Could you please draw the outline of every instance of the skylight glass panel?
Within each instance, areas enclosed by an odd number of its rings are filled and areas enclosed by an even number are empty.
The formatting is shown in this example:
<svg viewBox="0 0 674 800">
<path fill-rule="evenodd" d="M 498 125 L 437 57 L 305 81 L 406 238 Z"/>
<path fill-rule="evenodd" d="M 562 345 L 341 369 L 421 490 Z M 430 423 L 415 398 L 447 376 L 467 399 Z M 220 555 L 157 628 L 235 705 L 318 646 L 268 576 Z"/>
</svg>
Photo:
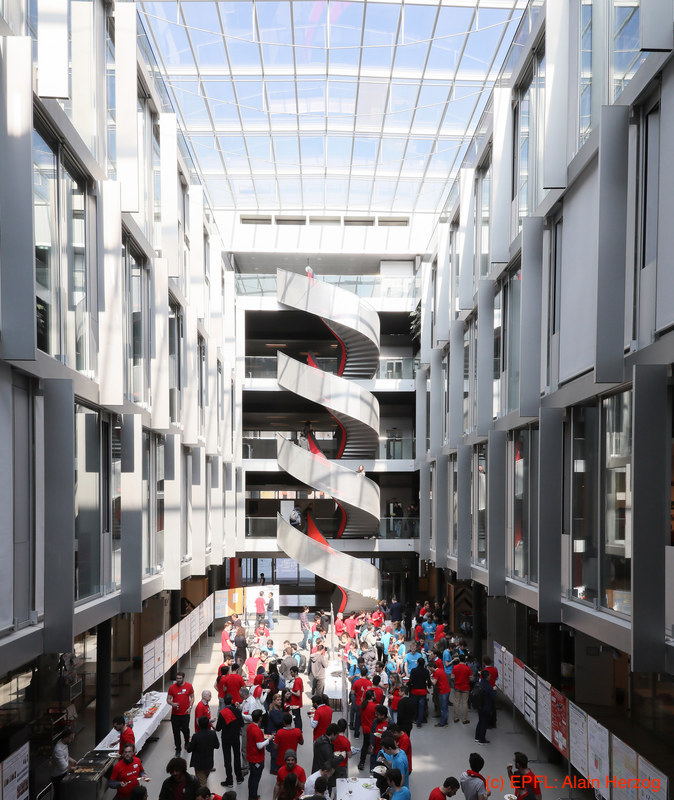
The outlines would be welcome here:
<svg viewBox="0 0 674 800">
<path fill-rule="evenodd" d="M 226 60 L 224 40 L 220 32 L 220 25 L 215 4 L 211 2 L 189 2 L 180 5 L 181 12 L 188 30 L 197 62 L 201 69 L 214 66 L 221 67 Z"/>
<path fill-rule="evenodd" d="M 364 2 L 335 2 L 330 5 L 329 28 L 330 41 L 329 62 L 329 70 L 333 70 L 339 66 L 356 70 L 359 65 L 361 36 L 364 8 Z"/>
<path fill-rule="evenodd" d="M 433 31 L 437 11 L 436 6 L 404 4 L 401 25 L 394 65 L 394 75 L 410 70 L 416 73 L 423 69 L 428 52 Z"/>
<path fill-rule="evenodd" d="M 450 85 L 425 82 L 422 85 L 418 101 L 418 106 L 413 120 L 412 127 L 412 132 L 435 132 L 441 120 L 450 90 Z"/>
<path fill-rule="evenodd" d="M 223 164 L 219 152 L 219 147 L 213 135 L 192 135 L 191 140 L 194 151 L 200 170 L 207 172 L 215 171 L 221 173 L 223 169 Z"/>
<path fill-rule="evenodd" d="M 434 150 L 434 140 L 426 139 L 410 139 L 408 145 L 401 171 L 401 175 L 406 175 L 415 174 L 422 175 L 426 167 L 429 154 Z"/>
<path fill-rule="evenodd" d="M 353 124 L 353 116 L 355 111 L 357 91 L 357 82 L 352 80 L 350 81 L 329 80 L 327 91 L 327 109 L 332 121 L 340 117 L 346 118 L 350 126 Z"/>
<path fill-rule="evenodd" d="M 455 162 L 459 147 L 458 141 L 442 140 L 437 141 L 437 147 L 430 159 L 427 175 L 432 176 L 443 176 L 448 175 L 450 170 Z"/>
<path fill-rule="evenodd" d="M 326 67 L 326 50 L 327 40 L 326 36 L 327 2 L 312 0 L 293 0 L 293 13 L 296 68 L 299 74 L 311 67 L 312 71 L 319 67 L 323 72 Z"/>
<path fill-rule="evenodd" d="M 379 138 L 354 137 L 353 157 L 352 161 L 354 166 L 360 166 L 375 167 L 379 145 Z"/>
<path fill-rule="evenodd" d="M 201 94 L 198 81 L 194 80 L 173 80 L 171 84 L 178 100 L 185 124 L 189 127 L 210 127 L 210 122 L 205 102 Z"/>
<path fill-rule="evenodd" d="M 278 186 L 280 198 L 280 203 L 281 207 L 287 210 L 292 209 L 300 209 L 302 204 L 301 189 L 301 185 L 300 181 L 294 178 L 278 178 Z"/>
<path fill-rule="evenodd" d="M 304 178 L 302 181 L 304 206 L 323 209 L 325 204 L 324 197 L 325 183 L 323 178 Z"/>
<path fill-rule="evenodd" d="M 369 75 L 377 71 L 385 70 L 384 74 L 388 74 L 392 64 L 401 10 L 401 4 L 397 3 L 393 4 L 373 2 L 367 4 L 363 43 L 364 47 L 361 59 L 361 70 Z"/>
<path fill-rule="evenodd" d="M 495 52 L 498 48 L 509 14 L 508 9 L 480 8 L 477 15 L 477 29 L 469 35 L 465 50 L 462 58 L 461 69 L 465 76 L 476 77 L 487 77 Z"/>
<path fill-rule="evenodd" d="M 285 126 L 289 126 L 296 127 L 296 120 L 297 108 L 295 83 L 288 80 L 267 80 L 265 83 L 267 98 L 267 106 L 271 115 L 271 121 L 272 127 Z"/>
<path fill-rule="evenodd" d="M 304 135 L 300 137 L 300 144 L 301 162 L 303 166 L 311 166 L 324 167 L 325 163 L 325 141 L 324 137 L 313 137 Z"/>
<path fill-rule="evenodd" d="M 374 189 L 372 205 L 375 210 L 382 211 L 387 211 L 391 209 L 396 188 L 397 181 L 392 179 L 376 179 L 374 182 Z"/>
<path fill-rule="evenodd" d="M 419 83 L 394 81 L 390 86 L 390 93 L 388 105 L 388 113 L 385 126 L 385 131 L 405 134 L 409 131 L 415 111 L 419 89 Z"/>
<path fill-rule="evenodd" d="M 261 81 L 257 80 L 237 80 L 235 84 L 241 118 L 244 125 L 267 125 L 266 105 L 263 94 L 263 85 Z"/>
<path fill-rule="evenodd" d="M 245 142 L 244 138 L 240 136 L 219 136 L 219 143 L 222 155 L 228 172 L 247 172 L 249 168 Z"/>
<path fill-rule="evenodd" d="M 234 203 L 233 198 L 229 186 L 228 180 L 223 177 L 210 177 L 207 181 L 206 188 L 214 207 L 229 208 L 234 208 Z"/>
<path fill-rule="evenodd" d="M 329 136 L 327 139 L 327 164 L 328 168 L 345 168 L 350 166 L 352 149 L 352 138 L 345 136 Z"/>
<path fill-rule="evenodd" d="M 173 67 L 194 67 L 194 61 L 186 31 L 176 13 L 176 6 L 172 3 L 153 3 L 146 7 L 147 13 L 151 15 L 150 20 L 156 39 L 162 42 L 161 57 L 168 70 Z"/>
<path fill-rule="evenodd" d="M 473 113 L 476 102 L 480 94 L 480 87 L 473 85 L 458 85 L 455 88 L 451 101 L 448 106 L 442 126 L 441 131 L 445 134 L 463 135 L 470 120 Z"/>
<path fill-rule="evenodd" d="M 426 72 L 427 75 L 433 75 L 437 72 L 444 76 L 451 75 L 455 72 L 467 33 L 470 29 L 474 12 L 472 8 L 451 6 L 442 6 L 440 10 L 434 41 L 430 49 Z"/>
<path fill-rule="evenodd" d="M 415 180 L 401 180 L 398 185 L 392 208 L 395 210 L 404 210 L 413 208 L 419 191 L 421 181 Z"/>
<path fill-rule="evenodd" d="M 217 76 L 202 78 L 202 89 L 207 99 L 212 117 L 216 128 L 225 127 L 229 129 L 233 127 L 240 129 L 239 114 L 231 80 Z"/>
<path fill-rule="evenodd" d="M 341 209 L 347 208 L 348 192 L 348 180 L 344 179 L 329 179 L 326 180 L 325 196 L 326 194 L 326 210 L 331 210 L 337 212 Z"/>
<path fill-rule="evenodd" d="M 278 195 L 277 191 L 276 180 L 272 178 L 256 178 L 254 182 L 258 205 L 260 209 L 276 208 L 278 205 Z"/>
<path fill-rule="evenodd" d="M 225 34 L 226 46 L 234 75 L 243 68 L 260 71 L 259 47 L 255 42 L 253 20 L 253 4 L 242 0 L 238 2 L 223 2 L 219 3 L 222 25 Z"/>
<path fill-rule="evenodd" d="M 263 2 L 256 4 L 256 12 L 262 51 L 264 68 L 266 73 L 294 72 L 294 64 L 292 42 L 292 26 L 290 8 L 290 2 Z"/>
<path fill-rule="evenodd" d="M 254 185 L 252 179 L 248 178 L 235 178 L 230 180 L 235 203 L 237 207 L 250 208 L 257 208 L 257 203 L 254 190 Z"/>
<path fill-rule="evenodd" d="M 367 211 L 369 207 L 373 181 L 369 179 L 359 178 L 352 178 L 350 182 L 349 193 L 349 205 L 355 210 Z"/>
<path fill-rule="evenodd" d="M 322 78 L 318 80 L 301 80 L 297 81 L 298 111 L 300 115 L 300 123 L 302 123 L 302 117 L 308 115 L 312 115 L 314 119 L 318 116 L 325 117 L 325 82 Z"/>
<path fill-rule="evenodd" d="M 422 185 L 417 199 L 416 210 L 421 211 L 434 211 L 439 204 L 444 187 L 444 183 L 425 180 Z"/>
<path fill-rule="evenodd" d="M 273 143 L 276 169 L 278 173 L 290 173 L 297 174 L 300 170 L 300 161 L 298 136 L 273 136 Z"/>
<path fill-rule="evenodd" d="M 274 173 L 273 159 L 271 149 L 271 140 L 269 136 L 246 136 L 246 142 L 251 170 L 255 173 Z"/>
<path fill-rule="evenodd" d="M 387 82 L 375 82 L 361 81 L 359 85 L 357 103 L 356 130 L 367 131 L 380 131 L 383 122 L 389 86 Z"/>
</svg>

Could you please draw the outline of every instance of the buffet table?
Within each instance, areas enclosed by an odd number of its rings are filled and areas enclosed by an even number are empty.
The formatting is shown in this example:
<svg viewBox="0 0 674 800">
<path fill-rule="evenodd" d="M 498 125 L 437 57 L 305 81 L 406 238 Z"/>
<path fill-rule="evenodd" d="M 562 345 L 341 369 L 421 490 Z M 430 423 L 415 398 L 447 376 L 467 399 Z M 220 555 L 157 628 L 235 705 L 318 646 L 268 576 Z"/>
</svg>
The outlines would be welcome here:
<svg viewBox="0 0 674 800">
<path fill-rule="evenodd" d="M 146 696 L 147 700 L 144 706 L 141 700 L 140 705 L 136 706 L 125 715 L 128 724 L 131 713 L 131 726 L 134 733 L 136 745 L 136 753 L 138 754 L 144 745 L 155 732 L 162 721 L 170 715 L 171 709 L 167 702 L 167 693 L 153 692 L 148 692 Z M 95 748 L 97 752 L 119 752 L 119 743 L 120 733 L 113 728 Z M 155 707 L 153 715 L 149 717 L 144 716 L 148 711 Z"/>
<path fill-rule="evenodd" d="M 336 780 L 336 800 L 380 800 L 380 795 L 374 778 L 357 778 L 340 778 Z"/>
<path fill-rule="evenodd" d="M 61 796 L 70 800 L 102 800 L 107 788 L 109 772 L 116 760 L 115 754 L 93 751 L 86 754 L 77 764 L 73 771 L 64 778 L 61 783 Z"/>
</svg>

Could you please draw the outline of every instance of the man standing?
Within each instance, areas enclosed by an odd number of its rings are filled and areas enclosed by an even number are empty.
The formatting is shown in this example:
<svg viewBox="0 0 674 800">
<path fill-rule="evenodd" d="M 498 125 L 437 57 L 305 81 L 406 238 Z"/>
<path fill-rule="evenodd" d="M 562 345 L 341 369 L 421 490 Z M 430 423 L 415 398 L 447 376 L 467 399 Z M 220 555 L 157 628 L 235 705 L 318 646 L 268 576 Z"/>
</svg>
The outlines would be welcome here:
<svg viewBox="0 0 674 800">
<path fill-rule="evenodd" d="M 382 738 L 381 743 L 381 750 L 378 757 L 379 762 L 383 764 L 389 769 L 399 769 L 403 777 L 403 783 L 409 790 L 409 766 L 407 756 L 398 746 L 392 734 L 387 732 Z"/>
<path fill-rule="evenodd" d="M 233 664 L 228 674 L 223 672 L 225 668 L 221 669 L 221 674 L 223 674 L 222 683 L 226 693 L 230 693 L 235 704 L 240 704 L 242 701 L 240 694 L 241 689 L 245 688 L 245 681 L 238 671 L 239 668 L 237 664 Z"/>
<path fill-rule="evenodd" d="M 146 775 L 140 759 L 135 755 L 135 748 L 134 744 L 126 744 L 123 749 L 122 757 L 114 766 L 110 775 L 109 784 L 109 788 L 117 789 L 115 800 L 126 798 L 130 796 L 134 787 L 139 785 L 139 780 L 141 776 Z"/>
<path fill-rule="evenodd" d="M 201 699 L 199 703 L 197 703 L 195 711 L 195 733 L 199 730 L 199 726 L 198 722 L 201 717 L 204 716 L 208 718 L 208 726 L 211 727 L 210 702 L 212 696 L 210 690 L 202 690 Z"/>
<path fill-rule="evenodd" d="M 508 774 L 510 778 L 511 786 L 515 793 L 517 800 L 541 800 L 541 789 L 535 775 L 528 766 L 528 757 L 523 753 L 518 751 L 514 753 L 514 762 L 507 767 Z"/>
<path fill-rule="evenodd" d="M 495 690 L 490 686 L 489 679 L 489 673 L 485 670 L 483 670 L 478 684 L 479 688 L 478 719 L 475 734 L 475 740 L 481 744 L 488 744 L 490 741 L 485 738 L 489 722 L 492 716 L 493 711 Z"/>
<path fill-rule="evenodd" d="M 232 770 L 232 755 L 234 762 L 234 772 L 238 784 L 243 783 L 243 777 L 240 759 L 240 733 L 243 723 L 241 712 L 233 703 L 231 694 L 227 694 L 224 699 L 225 705 L 218 717 L 216 731 L 221 731 L 221 737 L 226 775 L 226 780 L 220 784 L 226 787 L 233 787 Z"/>
<path fill-rule="evenodd" d="M 327 790 L 329 784 L 335 774 L 335 770 L 330 762 L 326 762 L 316 771 L 311 774 L 307 779 L 305 784 L 304 795 L 307 796 L 315 795 L 324 796 L 328 800 L 330 796 Z M 323 778 L 325 782 L 325 788 L 322 792 L 316 791 L 316 783 L 319 778 Z"/>
<path fill-rule="evenodd" d="M 302 732 L 299 728 L 294 727 L 294 720 L 292 715 L 286 712 L 283 716 L 283 727 L 276 732 L 274 742 L 277 749 L 277 757 L 276 762 L 279 769 L 283 763 L 283 755 L 289 750 L 297 751 L 299 745 L 303 745 L 304 743 Z"/>
<path fill-rule="evenodd" d="M 355 709 L 353 719 L 354 737 L 358 738 L 360 734 L 361 720 L 361 713 L 360 709 L 364 699 L 366 690 L 373 688 L 373 684 L 367 676 L 368 674 L 367 668 L 363 665 L 360 669 L 360 676 L 353 682 L 352 686 L 353 702 Z"/>
<path fill-rule="evenodd" d="M 447 727 L 449 710 L 448 704 L 449 700 L 450 687 L 445 670 L 441 662 L 436 662 L 437 666 L 432 675 L 432 682 L 437 687 L 440 707 L 440 722 L 436 723 L 436 727 Z"/>
<path fill-rule="evenodd" d="M 417 728 L 421 728 L 424 719 L 428 689 L 431 685 L 429 670 L 424 665 L 424 659 L 420 656 L 417 660 L 417 665 L 410 673 L 409 684 L 410 691 L 416 705 L 416 720 Z M 398 710 L 400 715 L 400 703 Z"/>
<path fill-rule="evenodd" d="M 310 626 L 308 618 L 308 614 L 309 610 L 308 606 L 304 606 L 302 611 L 300 615 L 300 628 L 303 635 L 303 639 L 300 645 L 300 649 L 306 649 L 308 639 L 310 631 Z"/>
<path fill-rule="evenodd" d="M 399 769 L 389 769 L 386 776 L 391 792 L 391 800 L 411 800 L 411 795 L 409 789 L 403 785 L 403 777 Z"/>
<path fill-rule="evenodd" d="M 484 765 L 484 760 L 480 754 L 472 752 L 469 756 L 469 761 L 470 769 L 461 774 L 460 781 L 460 785 L 466 800 L 487 800 L 491 793 L 487 787 L 485 777 L 479 773 Z"/>
<path fill-rule="evenodd" d="M 241 730 L 241 758 L 242 770 L 248 769 L 247 756 L 247 727 L 252 721 L 252 714 L 256 709 L 263 710 L 262 704 L 252 695 L 246 686 L 239 691 L 242 699 L 240 707 L 244 724 Z"/>
<path fill-rule="evenodd" d="M 261 590 L 258 596 L 255 600 L 256 618 L 256 626 L 258 626 L 265 621 L 266 608 L 266 604 L 264 598 L 264 592 L 265 591 Z"/>
<path fill-rule="evenodd" d="M 316 652 L 312 653 L 310 657 L 311 671 L 313 682 L 312 690 L 314 694 L 322 695 L 324 690 L 326 670 L 328 665 L 328 657 L 323 644 L 318 644 Z"/>
<path fill-rule="evenodd" d="M 301 710 L 303 702 L 303 693 L 304 689 L 302 679 L 299 675 L 299 669 L 296 664 L 290 667 L 290 680 L 288 684 L 290 688 L 291 696 L 289 703 L 289 708 L 295 719 L 295 726 L 302 732 L 302 725 Z"/>
<path fill-rule="evenodd" d="M 260 728 L 259 724 L 263 714 L 261 709 L 257 709 L 252 712 L 252 720 L 247 729 L 246 734 L 246 756 L 250 769 L 248 785 L 248 800 L 258 800 L 258 789 L 264 766 L 265 754 L 265 749 L 271 735 L 265 735 Z"/>
<path fill-rule="evenodd" d="M 403 618 L 403 607 L 401 603 L 399 603 L 396 597 L 392 597 L 392 602 L 390 608 L 390 618 L 392 623 L 400 623 Z"/>
<path fill-rule="evenodd" d="M 120 757 L 123 753 L 123 749 L 126 744 L 131 744 L 135 746 L 135 736 L 131 727 L 127 725 L 123 716 L 116 716 L 113 720 L 113 728 L 120 733 L 119 746 Z"/>
<path fill-rule="evenodd" d="M 183 733 L 185 748 L 190 740 L 190 731 L 189 720 L 194 701 L 194 691 L 192 685 L 185 681 L 185 672 L 177 671 L 175 683 L 168 688 L 167 703 L 172 707 L 171 722 L 175 746 L 176 757 L 180 757 L 181 749 L 181 741 L 180 734 Z"/>
<path fill-rule="evenodd" d="M 273 613 L 275 609 L 274 606 L 274 599 L 273 592 L 268 592 L 268 600 L 266 610 L 269 630 L 272 631 L 274 630 L 274 626 Z"/>
<path fill-rule="evenodd" d="M 400 687 L 400 698 L 397 710 L 397 724 L 399 728 L 409 736 L 411 732 L 414 723 L 415 711 L 415 702 L 409 695 L 409 687 L 405 685 Z"/>
<path fill-rule="evenodd" d="M 197 719 L 198 728 L 186 748 L 192 755 L 190 764 L 193 768 L 200 787 L 206 786 L 208 777 L 214 765 L 214 750 L 220 747 L 217 735 L 210 727 L 210 719 L 203 715 Z"/>
<path fill-rule="evenodd" d="M 334 770 L 340 763 L 343 757 L 341 753 L 335 755 L 333 744 L 339 734 L 339 730 L 336 724 L 331 723 L 327 728 L 325 733 L 318 737 L 314 742 L 312 769 L 312 773 L 317 771 L 324 765 L 329 763 Z"/>
<path fill-rule="evenodd" d="M 445 779 L 441 787 L 434 788 L 431 792 L 428 800 L 444 800 L 452 797 L 456 794 L 460 787 L 459 782 L 455 777 L 450 776 Z"/>
<path fill-rule="evenodd" d="M 454 722 L 458 724 L 460 715 L 463 714 L 463 724 L 469 724 L 467 704 L 468 696 L 471 686 L 472 672 L 470 668 L 466 663 L 466 656 L 462 653 L 459 657 L 459 663 L 455 663 L 452 672 L 455 693 L 454 704 Z"/>
<path fill-rule="evenodd" d="M 314 695 L 312 698 L 313 714 L 309 720 L 313 729 L 313 741 L 317 740 L 320 736 L 324 734 L 332 721 L 332 710 L 327 703 L 328 698 L 324 695 Z"/>
</svg>

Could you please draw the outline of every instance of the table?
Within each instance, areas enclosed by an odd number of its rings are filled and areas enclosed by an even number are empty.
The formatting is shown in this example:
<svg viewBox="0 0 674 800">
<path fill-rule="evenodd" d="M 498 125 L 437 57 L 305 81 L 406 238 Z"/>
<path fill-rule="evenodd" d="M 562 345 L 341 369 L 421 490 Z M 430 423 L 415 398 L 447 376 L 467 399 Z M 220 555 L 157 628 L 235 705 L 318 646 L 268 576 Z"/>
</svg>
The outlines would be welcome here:
<svg viewBox="0 0 674 800">
<path fill-rule="evenodd" d="M 331 699 L 342 700 L 343 676 L 343 665 L 341 660 L 336 660 L 330 659 L 326 671 L 324 685 L 324 693 Z"/>
<path fill-rule="evenodd" d="M 159 725 L 171 712 L 171 708 L 167 703 L 167 693 L 148 692 L 148 707 L 158 705 L 157 709 L 153 716 L 149 718 L 143 716 L 144 710 L 142 706 L 134 709 L 138 714 L 134 716 L 132 727 L 135 736 L 136 746 L 136 752 L 139 753 L 143 746 L 157 729 Z M 119 751 L 119 733 L 113 728 L 96 747 L 95 751 Z"/>
<path fill-rule="evenodd" d="M 379 800 L 380 795 L 374 778 L 340 778 L 336 780 L 336 800 Z"/>
</svg>

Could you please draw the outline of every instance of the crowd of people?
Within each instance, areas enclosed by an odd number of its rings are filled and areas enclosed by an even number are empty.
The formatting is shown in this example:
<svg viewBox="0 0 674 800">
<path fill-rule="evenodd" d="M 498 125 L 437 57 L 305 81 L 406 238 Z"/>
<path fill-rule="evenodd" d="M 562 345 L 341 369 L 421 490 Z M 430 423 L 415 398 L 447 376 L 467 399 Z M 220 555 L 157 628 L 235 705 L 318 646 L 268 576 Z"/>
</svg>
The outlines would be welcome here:
<svg viewBox="0 0 674 800">
<path fill-rule="evenodd" d="M 382 796 L 395 800 L 411 800 L 410 777 L 413 769 L 412 742 L 415 727 L 422 728 L 433 712 L 437 728 L 449 727 L 449 722 L 469 724 L 468 707 L 478 711 L 475 741 L 485 746 L 487 729 L 496 725 L 494 686 L 498 672 L 487 657 L 480 664 L 467 649 L 465 641 L 448 629 L 440 608 L 426 603 L 416 607 L 413 621 L 406 620 L 403 606 L 394 598 L 389 606 L 380 602 L 372 613 L 337 614 L 334 621 L 321 610 L 311 616 L 306 606 L 300 616 L 301 641 L 274 644 L 260 603 L 255 629 L 250 635 L 236 614 L 225 622 L 221 639 L 222 661 L 213 687 L 217 698 L 216 710 L 211 689 L 204 689 L 196 706 L 194 689 L 180 670 L 168 691 L 175 755 L 166 766 L 167 777 L 160 788 L 159 800 L 221 799 L 207 787 L 217 749 L 222 749 L 225 772 L 223 800 L 236 800 L 235 786 L 247 782 L 248 800 L 260 800 L 259 785 L 266 764 L 275 781 L 272 800 L 330 800 L 338 778 L 348 777 L 350 761 L 357 759 L 357 773 L 368 771 Z M 120 716 L 113 721 L 120 734 L 120 759 L 113 769 L 109 784 L 120 800 L 146 798 L 148 778 L 135 751 L 133 732 Z M 469 767 L 458 779 L 450 775 L 431 793 L 429 800 L 451 797 L 461 788 L 466 800 L 486 800 L 490 793 L 482 771 L 484 759 L 478 752 L 470 754 Z M 349 705 L 337 719 L 325 690 L 329 633 L 339 644 L 331 660 L 341 659 L 349 684 Z M 526 755 L 518 752 L 508 768 L 516 800 L 540 800 L 540 789 L 535 780 L 516 781 L 529 772 Z M 312 743 L 312 766 L 298 764 L 298 746 Z M 309 729 L 305 731 L 302 714 L 308 694 Z"/>
</svg>

